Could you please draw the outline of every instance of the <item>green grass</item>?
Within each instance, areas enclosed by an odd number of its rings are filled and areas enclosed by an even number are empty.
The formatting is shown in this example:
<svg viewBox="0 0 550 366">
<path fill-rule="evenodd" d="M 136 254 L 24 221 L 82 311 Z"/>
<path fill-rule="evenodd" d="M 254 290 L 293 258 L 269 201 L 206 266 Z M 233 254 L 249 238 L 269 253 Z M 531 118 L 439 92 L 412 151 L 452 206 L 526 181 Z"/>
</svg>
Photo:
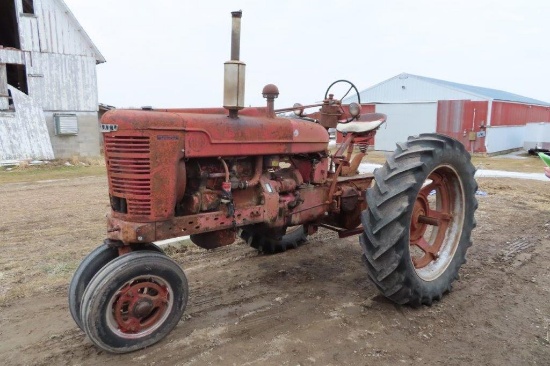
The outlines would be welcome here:
<svg viewBox="0 0 550 366">
<path fill-rule="evenodd" d="M 45 180 L 66 179 L 91 176 L 102 176 L 106 175 L 106 170 L 105 166 L 99 165 L 76 165 L 72 166 L 58 165 L 45 165 L 41 166 L 31 166 L 15 167 L 8 171 L 9 168 L 0 168 L 0 184 L 26 182 L 33 182 Z"/>
</svg>

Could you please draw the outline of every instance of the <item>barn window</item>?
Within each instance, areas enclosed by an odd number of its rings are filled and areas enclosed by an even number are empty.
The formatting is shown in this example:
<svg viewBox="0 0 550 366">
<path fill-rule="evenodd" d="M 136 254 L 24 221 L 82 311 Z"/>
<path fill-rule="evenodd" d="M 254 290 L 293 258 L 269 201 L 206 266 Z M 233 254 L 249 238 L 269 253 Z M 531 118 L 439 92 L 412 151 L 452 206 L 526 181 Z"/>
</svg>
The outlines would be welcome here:
<svg viewBox="0 0 550 366">
<path fill-rule="evenodd" d="M 15 4 L 14 0 L 0 0 L 0 46 L 6 48 L 10 47 L 20 49 L 20 44 L 18 28 L 18 23 L 16 17 L 16 13 Z"/>
<path fill-rule="evenodd" d="M 23 0 L 23 13 L 28 14 L 35 14 L 34 9 L 34 5 L 33 0 Z"/>
<path fill-rule="evenodd" d="M 78 120 L 76 114 L 54 114 L 55 129 L 56 135 L 78 135 Z"/>
<path fill-rule="evenodd" d="M 27 76 L 26 69 L 25 65 L 9 64 L 6 65 L 7 79 L 7 83 L 12 86 L 18 89 L 23 93 L 28 94 Z"/>
</svg>

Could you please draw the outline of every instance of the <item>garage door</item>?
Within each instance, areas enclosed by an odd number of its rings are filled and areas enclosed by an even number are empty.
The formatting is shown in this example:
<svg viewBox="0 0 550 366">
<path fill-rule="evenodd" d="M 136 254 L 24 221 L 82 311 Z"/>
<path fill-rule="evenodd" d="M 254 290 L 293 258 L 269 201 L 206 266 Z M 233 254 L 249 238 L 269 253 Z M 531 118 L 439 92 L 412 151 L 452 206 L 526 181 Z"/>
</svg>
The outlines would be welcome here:
<svg viewBox="0 0 550 366">
<path fill-rule="evenodd" d="M 375 138 L 375 150 L 391 151 L 395 150 L 396 143 L 406 141 L 409 136 L 436 131 L 437 121 L 437 103 L 401 103 L 397 104 L 376 104 L 376 113 L 383 113 L 387 115 L 387 121 L 378 131 Z"/>
</svg>

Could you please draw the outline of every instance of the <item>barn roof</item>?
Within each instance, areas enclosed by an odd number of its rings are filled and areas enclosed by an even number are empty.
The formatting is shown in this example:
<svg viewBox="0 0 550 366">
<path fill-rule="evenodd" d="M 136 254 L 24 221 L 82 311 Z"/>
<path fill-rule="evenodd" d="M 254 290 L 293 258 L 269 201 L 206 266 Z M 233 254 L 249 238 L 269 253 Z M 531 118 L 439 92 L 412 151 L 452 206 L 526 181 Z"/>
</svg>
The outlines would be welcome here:
<svg viewBox="0 0 550 366">
<path fill-rule="evenodd" d="M 396 83 L 398 79 L 403 80 L 410 79 L 425 83 L 422 85 L 432 85 L 433 87 L 422 88 L 421 96 L 429 98 L 437 98 L 441 95 L 440 99 L 444 100 L 455 94 L 465 97 L 469 95 L 479 100 L 494 100 L 546 106 L 550 106 L 550 103 L 508 92 L 500 90 L 458 83 L 406 73 L 402 73 L 391 78 L 362 91 L 361 93 L 361 99 L 369 100 L 373 98 L 380 98 L 380 94 L 376 94 L 377 91 L 388 87 L 388 84 Z M 400 94 L 394 93 L 388 93 L 386 88 L 385 96 L 381 99 L 392 98 Z M 373 102 L 383 102 L 386 100 L 373 100 Z M 396 102 L 401 97 L 397 97 Z M 428 94 L 425 90 L 429 90 Z"/>
</svg>

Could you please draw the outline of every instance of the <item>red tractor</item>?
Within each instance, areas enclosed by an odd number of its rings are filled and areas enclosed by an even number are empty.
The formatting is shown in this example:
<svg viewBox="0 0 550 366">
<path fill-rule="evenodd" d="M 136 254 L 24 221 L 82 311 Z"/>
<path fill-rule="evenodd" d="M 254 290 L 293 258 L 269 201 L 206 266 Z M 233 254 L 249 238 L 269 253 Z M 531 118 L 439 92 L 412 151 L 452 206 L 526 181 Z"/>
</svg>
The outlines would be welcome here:
<svg viewBox="0 0 550 366">
<path fill-rule="evenodd" d="M 114 110 L 105 114 L 102 120 L 111 209 L 108 219 L 107 240 L 83 260 L 74 275 L 69 288 L 69 306 L 74 320 L 98 347 L 114 353 L 129 352 L 154 344 L 168 334 L 178 323 L 186 307 L 188 296 L 187 280 L 182 269 L 153 243 L 168 238 L 187 236 L 199 247 L 210 249 L 232 244 L 238 236 L 262 253 L 274 253 L 297 247 L 320 227 L 336 231 L 340 237 L 358 235 L 368 275 L 384 295 L 399 304 L 429 305 L 450 290 L 471 244 L 471 231 L 475 227 L 476 185 L 470 156 L 461 143 L 443 135 L 423 134 L 400 144 L 384 165 L 370 174 L 358 174 L 357 170 L 376 131 L 387 119 L 383 114 L 362 114 L 360 102 L 345 105 L 327 91 L 321 104 L 273 110 L 278 91 L 274 85 L 267 85 L 262 92 L 267 99 L 267 108 L 244 108 L 244 64 L 239 60 L 240 12 L 233 12 L 232 60 L 225 63 L 225 83 L 224 108 L 164 110 Z M 328 152 L 329 128 L 336 128 L 345 139 L 335 153 Z M 277 117 L 276 112 L 296 111 L 293 117 Z M 306 116 L 303 109 L 320 106 L 315 113 Z"/>
</svg>

